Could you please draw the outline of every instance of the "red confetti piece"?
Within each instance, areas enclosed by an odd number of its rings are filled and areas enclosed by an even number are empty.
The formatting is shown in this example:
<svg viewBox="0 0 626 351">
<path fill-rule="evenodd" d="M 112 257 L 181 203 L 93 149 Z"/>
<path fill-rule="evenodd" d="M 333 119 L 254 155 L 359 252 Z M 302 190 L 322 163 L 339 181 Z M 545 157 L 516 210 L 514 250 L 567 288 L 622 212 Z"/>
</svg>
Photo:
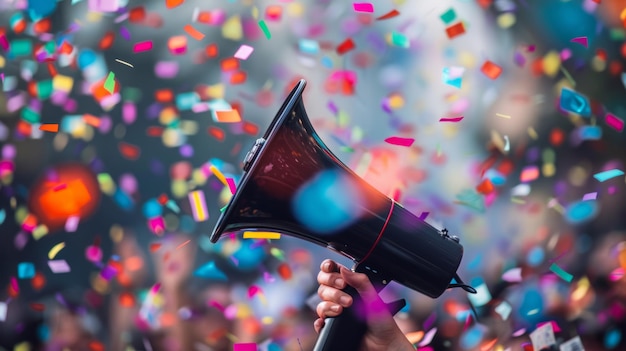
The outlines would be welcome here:
<svg viewBox="0 0 626 351">
<path fill-rule="evenodd" d="M 99 46 L 100 50 L 106 50 L 112 47 L 115 37 L 115 33 L 112 31 L 108 31 L 102 38 L 99 43 Z"/>
<path fill-rule="evenodd" d="M 146 12 L 144 7 L 143 6 L 139 6 L 134 8 L 129 11 L 129 21 L 135 23 L 143 21 L 146 17 Z"/>
<path fill-rule="evenodd" d="M 161 194 L 157 199 L 157 200 L 161 205 L 165 205 L 168 201 L 169 200 L 166 194 Z"/>
<path fill-rule="evenodd" d="M 136 43 L 133 48 L 133 51 L 136 53 L 148 51 L 152 49 L 153 48 L 153 44 L 152 41 L 145 41 L 137 43 Z"/>
<path fill-rule="evenodd" d="M 481 72 L 491 79 L 497 79 L 500 75 L 502 72 L 502 68 L 496 64 L 488 60 L 487 59 L 481 68 Z"/>
<path fill-rule="evenodd" d="M 239 60 L 233 57 L 228 58 L 224 59 L 220 62 L 221 70 L 224 71 L 231 71 L 235 70 L 239 68 Z"/>
<path fill-rule="evenodd" d="M 225 137 L 225 134 L 223 130 L 219 128 L 215 127 L 209 127 L 208 130 L 208 134 L 209 134 L 219 141 L 223 141 Z"/>
<path fill-rule="evenodd" d="M 218 46 L 214 43 L 209 45 L 205 48 L 205 52 L 207 56 L 207 57 L 212 58 L 218 56 Z"/>
<path fill-rule="evenodd" d="M 390 137 L 385 139 L 384 141 L 390 144 L 402 146 L 409 147 L 414 143 L 415 139 L 413 138 L 407 138 L 397 137 L 393 136 L 395 137 Z"/>
<path fill-rule="evenodd" d="M 279 21 L 281 19 L 282 15 L 282 7 L 279 5 L 271 5 L 266 8 L 265 14 L 265 18 L 269 20 L 275 21 Z"/>
<path fill-rule="evenodd" d="M 159 250 L 159 248 L 163 245 L 160 243 L 154 243 L 150 244 L 149 248 L 150 252 L 154 252 L 158 250 Z"/>
<path fill-rule="evenodd" d="M 624 121 L 618 117 L 610 113 L 607 113 L 605 117 L 605 121 L 607 125 L 616 130 L 619 132 L 622 132 L 624 128 Z"/>
<path fill-rule="evenodd" d="M 283 280 L 287 280 L 291 279 L 292 275 L 292 272 L 288 264 L 283 262 L 283 263 L 280 264 L 277 270 L 279 274 Z"/>
<path fill-rule="evenodd" d="M 495 189 L 494 185 L 492 183 L 489 179 L 485 179 L 476 187 L 476 191 L 479 193 L 486 195 L 492 193 Z"/>
<path fill-rule="evenodd" d="M 57 124 L 42 124 L 39 128 L 39 130 L 48 132 L 52 132 L 55 133 L 59 131 L 59 125 Z"/>
<path fill-rule="evenodd" d="M 339 55 L 342 55 L 351 50 L 355 48 L 355 45 L 351 38 L 348 38 L 338 46 L 336 50 Z"/>
<path fill-rule="evenodd" d="M 242 71 L 238 71 L 234 73 L 233 73 L 230 78 L 230 83 L 234 85 L 241 84 L 245 82 L 247 78 L 247 76 L 246 72 Z"/>
<path fill-rule="evenodd" d="M 124 157 L 130 160 L 135 160 L 139 158 L 140 154 L 140 150 L 138 147 L 125 142 L 121 142 L 118 144 L 118 148 L 123 157 Z"/>
<path fill-rule="evenodd" d="M 451 122 L 455 123 L 460 121 L 463 120 L 464 117 L 462 116 L 458 117 L 444 118 L 440 118 L 439 122 Z"/>
<path fill-rule="evenodd" d="M 30 303 L 29 305 L 31 309 L 37 312 L 41 312 L 45 310 L 45 305 L 41 303 Z"/>
<path fill-rule="evenodd" d="M 394 10 L 391 11 L 375 19 L 378 20 L 384 20 L 392 18 L 397 16 L 400 14 L 399 11 L 398 11 L 394 9 Z"/>
<path fill-rule="evenodd" d="M 199 41 L 203 39 L 206 36 L 188 23 L 184 28 L 185 32 L 193 38 Z"/>
<path fill-rule="evenodd" d="M 454 25 L 453 25 L 446 28 L 446 32 L 449 39 L 452 39 L 456 37 L 465 33 L 465 28 L 463 23 L 461 22 L 460 22 Z"/>
<path fill-rule="evenodd" d="M 246 134 L 254 136 L 258 134 L 259 130 L 258 126 L 257 125 L 253 123 L 248 121 L 244 121 L 243 130 Z"/>
</svg>

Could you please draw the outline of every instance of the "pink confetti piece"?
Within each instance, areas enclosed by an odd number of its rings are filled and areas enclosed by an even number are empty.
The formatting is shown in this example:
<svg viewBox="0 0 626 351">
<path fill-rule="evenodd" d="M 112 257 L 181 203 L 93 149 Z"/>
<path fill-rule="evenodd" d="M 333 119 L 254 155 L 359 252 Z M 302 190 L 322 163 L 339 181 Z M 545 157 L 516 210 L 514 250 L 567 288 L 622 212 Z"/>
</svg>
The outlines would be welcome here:
<svg viewBox="0 0 626 351">
<path fill-rule="evenodd" d="M 374 12 L 374 8 L 372 3 L 353 3 L 353 7 L 355 12 L 361 12 L 372 13 Z"/>
<path fill-rule="evenodd" d="M 65 231 L 70 232 L 75 232 L 78 226 L 80 221 L 80 217 L 76 216 L 71 216 L 67 218 L 65 225 Z"/>
<path fill-rule="evenodd" d="M 237 51 L 234 56 L 235 58 L 243 60 L 247 60 L 254 50 L 254 48 L 250 46 L 246 45 L 241 45 Z"/>
<path fill-rule="evenodd" d="M 538 178 L 539 176 L 539 169 L 538 167 L 533 165 L 534 166 L 528 166 L 523 169 L 520 175 L 520 181 L 523 183 L 529 182 L 534 180 Z"/>
<path fill-rule="evenodd" d="M 228 184 L 229 188 L 230 191 L 233 196 L 236 192 L 236 185 L 233 178 L 227 178 L 226 180 Z"/>
<path fill-rule="evenodd" d="M 10 284 L 12 288 L 15 292 L 19 292 L 19 287 L 18 282 L 16 277 L 11 277 L 10 280 Z"/>
<path fill-rule="evenodd" d="M 463 120 L 464 117 L 462 116 L 458 117 L 446 118 L 440 118 L 439 122 L 451 122 L 455 123 L 460 121 Z"/>
<path fill-rule="evenodd" d="M 618 117 L 610 113 L 607 113 L 605 117 L 605 121 L 607 125 L 616 130 L 619 132 L 622 132 L 624 128 L 624 121 Z"/>
<path fill-rule="evenodd" d="M 261 288 L 255 285 L 252 285 L 248 290 L 248 298 L 252 298 L 256 295 L 260 293 L 261 294 L 263 294 Z"/>
<path fill-rule="evenodd" d="M 594 193 L 588 193 L 584 195 L 582 200 L 584 201 L 591 200 L 596 200 L 597 198 L 597 192 L 592 192 Z"/>
<path fill-rule="evenodd" d="M 518 337 L 522 335 L 526 332 L 526 329 L 524 328 L 522 328 L 516 331 L 511 335 L 514 337 Z"/>
<path fill-rule="evenodd" d="M 518 267 L 510 269 L 503 274 L 502 277 L 503 280 L 509 282 L 521 282 L 522 280 L 522 269 Z"/>
<path fill-rule="evenodd" d="M 390 137 L 385 139 L 384 141 L 390 144 L 402 146 L 409 147 L 414 143 L 415 139 L 413 138 L 407 138 L 397 137 L 393 136 L 395 137 Z"/>
<path fill-rule="evenodd" d="M 71 271 L 70 267 L 66 261 L 61 259 L 62 260 L 52 260 L 48 261 L 48 265 L 51 271 L 56 274 L 57 273 L 66 273 Z"/>
<path fill-rule="evenodd" d="M 547 322 L 542 322 L 538 323 L 536 327 L 538 328 L 546 324 L 552 324 L 553 331 L 557 333 L 561 331 L 560 327 L 558 325 L 555 321 L 545 321 Z"/>
<path fill-rule="evenodd" d="M 153 44 L 152 41 L 142 41 L 144 42 L 139 42 L 134 45 L 133 50 L 136 53 L 148 51 L 152 49 L 153 48 Z"/>
<path fill-rule="evenodd" d="M 420 347 L 426 346 L 426 345 L 430 344 L 434 337 L 437 331 L 437 329 L 436 327 L 426 332 L 426 333 L 423 338 L 418 345 Z"/>
<path fill-rule="evenodd" d="M 585 37 L 577 37 L 570 40 L 570 42 L 576 43 L 580 44 L 586 48 L 588 48 L 588 39 L 585 35 Z"/>
<path fill-rule="evenodd" d="M 255 343 L 237 343 L 233 344 L 233 351 L 257 351 L 257 344 Z"/>
<path fill-rule="evenodd" d="M 156 293 L 160 290 L 161 284 L 162 283 L 158 283 L 154 284 L 151 290 L 152 293 Z"/>
<path fill-rule="evenodd" d="M 189 193 L 188 196 L 192 211 L 193 217 L 196 222 L 201 222 L 206 220 L 209 218 L 209 214 L 207 208 L 204 192 L 201 190 L 196 190 Z"/>
</svg>

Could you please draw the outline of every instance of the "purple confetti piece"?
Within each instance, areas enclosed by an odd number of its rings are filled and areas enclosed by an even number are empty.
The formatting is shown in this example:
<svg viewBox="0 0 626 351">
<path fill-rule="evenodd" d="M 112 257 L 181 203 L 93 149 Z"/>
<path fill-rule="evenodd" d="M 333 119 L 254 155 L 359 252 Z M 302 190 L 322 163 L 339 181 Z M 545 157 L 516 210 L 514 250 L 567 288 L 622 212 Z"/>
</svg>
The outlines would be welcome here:
<svg viewBox="0 0 626 351">
<path fill-rule="evenodd" d="M 48 261 L 48 265 L 51 271 L 56 274 L 57 273 L 66 273 L 71 271 L 70 267 L 66 261 L 64 260 L 50 260 L 52 261 Z"/>
<path fill-rule="evenodd" d="M 125 26 L 121 26 L 120 29 L 120 35 L 127 41 L 131 39 L 130 33 L 126 27 Z"/>
<path fill-rule="evenodd" d="M 597 196 L 597 192 L 592 192 L 594 193 L 588 193 L 584 195 L 582 200 L 584 201 L 591 200 L 596 200 Z"/>
</svg>

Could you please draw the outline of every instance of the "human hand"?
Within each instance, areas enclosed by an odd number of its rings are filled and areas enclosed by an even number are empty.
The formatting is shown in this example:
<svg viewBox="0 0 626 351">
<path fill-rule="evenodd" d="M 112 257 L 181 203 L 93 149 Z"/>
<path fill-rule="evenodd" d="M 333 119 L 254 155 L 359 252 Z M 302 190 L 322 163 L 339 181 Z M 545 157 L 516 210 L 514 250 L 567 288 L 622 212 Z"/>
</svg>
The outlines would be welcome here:
<svg viewBox="0 0 626 351">
<path fill-rule="evenodd" d="M 335 317 L 341 314 L 344 308 L 351 306 L 353 302 L 352 296 L 342 291 L 347 284 L 355 288 L 361 297 L 365 306 L 367 331 L 363 338 L 362 351 L 380 351 L 395 350 L 400 351 L 416 350 L 403 334 L 367 276 L 365 274 L 353 272 L 345 267 L 327 258 L 322 262 L 317 279 L 319 284 L 318 294 L 322 300 L 317 307 L 317 313 L 320 318 L 314 322 L 315 331 L 319 333 L 324 324 L 324 318 L 329 317 Z"/>
</svg>

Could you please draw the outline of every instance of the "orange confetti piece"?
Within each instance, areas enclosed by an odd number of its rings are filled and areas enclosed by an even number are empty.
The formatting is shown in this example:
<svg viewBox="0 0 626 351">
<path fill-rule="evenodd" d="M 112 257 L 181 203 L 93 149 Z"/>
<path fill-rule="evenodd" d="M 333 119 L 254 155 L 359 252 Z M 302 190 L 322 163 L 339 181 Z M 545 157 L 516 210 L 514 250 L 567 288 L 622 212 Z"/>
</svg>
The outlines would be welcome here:
<svg viewBox="0 0 626 351">
<path fill-rule="evenodd" d="M 218 56 L 218 48 L 217 44 L 213 43 L 206 47 L 205 52 L 208 58 L 213 58 L 217 56 Z"/>
<path fill-rule="evenodd" d="M 46 280 L 45 275 L 39 272 L 37 272 L 31 281 L 31 284 L 34 290 L 41 290 L 45 285 L 46 284 Z"/>
<path fill-rule="evenodd" d="M 86 114 L 82 116 L 85 123 L 95 128 L 97 128 L 100 126 L 101 120 L 97 117 L 90 114 Z"/>
<path fill-rule="evenodd" d="M 176 55 L 180 55 L 185 53 L 187 49 L 187 37 L 182 35 L 181 36 L 177 36 L 171 37 L 168 41 L 168 48 L 172 54 Z"/>
<path fill-rule="evenodd" d="M 217 122 L 228 123 L 234 123 L 241 122 L 241 118 L 238 111 L 234 109 L 233 110 L 221 111 L 214 111 L 216 112 Z"/>
<path fill-rule="evenodd" d="M 220 63 L 222 71 L 230 71 L 235 70 L 239 68 L 239 60 L 233 57 L 228 58 L 224 59 Z"/>
<path fill-rule="evenodd" d="M 184 0 L 166 0 L 166 7 L 169 9 L 174 8 L 183 4 Z"/>
<path fill-rule="evenodd" d="M 254 136 L 258 134 L 259 130 L 259 127 L 255 124 L 251 122 L 247 121 L 244 121 L 243 130 L 246 134 Z"/>
<path fill-rule="evenodd" d="M 486 195 L 492 193 L 495 189 L 494 185 L 492 183 L 489 179 L 485 179 L 476 187 L 476 191 L 479 193 Z"/>
<path fill-rule="evenodd" d="M 39 128 L 39 130 L 48 132 L 52 132 L 55 133 L 59 131 L 59 125 L 57 124 L 42 124 Z"/>
<path fill-rule="evenodd" d="M 234 85 L 243 83 L 246 81 L 247 77 L 247 76 L 246 72 L 242 71 L 238 71 L 234 73 L 233 73 L 230 78 L 230 83 Z"/>
<path fill-rule="evenodd" d="M 342 55 L 355 48 L 355 45 L 351 38 L 348 38 L 338 46 L 336 50 L 339 55 Z"/>
<path fill-rule="evenodd" d="M 185 32 L 191 36 L 193 38 L 199 41 L 203 39 L 205 36 L 204 34 L 199 31 L 189 24 L 186 24 L 184 28 Z"/>
<path fill-rule="evenodd" d="M 282 13 L 282 7 L 279 5 L 271 5 L 266 8 L 265 16 L 267 20 L 278 21 L 281 19 Z"/>
<path fill-rule="evenodd" d="M 222 129 L 215 127 L 212 126 L 208 128 L 208 134 L 209 134 L 219 141 L 223 141 L 225 137 L 225 133 Z"/>
<path fill-rule="evenodd" d="M 91 341 L 88 346 L 89 350 L 90 351 L 104 351 L 105 349 L 104 344 L 98 341 Z"/>
<path fill-rule="evenodd" d="M 171 89 L 160 89 L 155 92 L 155 100 L 158 102 L 165 103 L 172 102 L 174 98 L 174 95 Z"/>
<path fill-rule="evenodd" d="M 99 46 L 100 50 L 104 50 L 109 49 L 113 45 L 115 37 L 115 35 L 113 31 L 108 31 L 102 38 L 99 43 Z"/>
<path fill-rule="evenodd" d="M 127 308 L 132 307 L 135 305 L 135 300 L 134 296 L 131 293 L 127 292 L 123 292 L 119 297 L 119 301 L 120 305 Z"/>
<path fill-rule="evenodd" d="M 150 252 L 154 252 L 158 250 L 159 250 L 159 248 L 163 245 L 160 243 L 154 243 L 150 244 L 149 248 Z"/>
<path fill-rule="evenodd" d="M 394 9 L 394 10 L 391 11 L 375 19 L 378 20 L 384 20 L 392 18 L 397 16 L 400 14 L 399 11 L 398 11 Z"/>
<path fill-rule="evenodd" d="M 190 240 L 188 240 L 184 242 L 177 246 L 176 250 L 177 250 L 187 245 L 192 241 Z"/>
<path fill-rule="evenodd" d="M 481 70 L 481 72 L 491 79 L 497 79 L 500 75 L 502 72 L 502 68 L 496 64 L 488 60 L 482 65 Z"/>
<path fill-rule="evenodd" d="M 280 264 L 277 270 L 282 279 L 286 281 L 287 280 L 291 279 L 292 275 L 292 272 L 288 264 L 283 262 L 283 263 Z"/>
<path fill-rule="evenodd" d="M 120 142 L 118 145 L 118 148 L 121 154 L 126 158 L 130 160 L 135 160 L 139 158 L 140 154 L 140 150 L 138 147 L 128 143 L 124 142 Z"/>
</svg>

